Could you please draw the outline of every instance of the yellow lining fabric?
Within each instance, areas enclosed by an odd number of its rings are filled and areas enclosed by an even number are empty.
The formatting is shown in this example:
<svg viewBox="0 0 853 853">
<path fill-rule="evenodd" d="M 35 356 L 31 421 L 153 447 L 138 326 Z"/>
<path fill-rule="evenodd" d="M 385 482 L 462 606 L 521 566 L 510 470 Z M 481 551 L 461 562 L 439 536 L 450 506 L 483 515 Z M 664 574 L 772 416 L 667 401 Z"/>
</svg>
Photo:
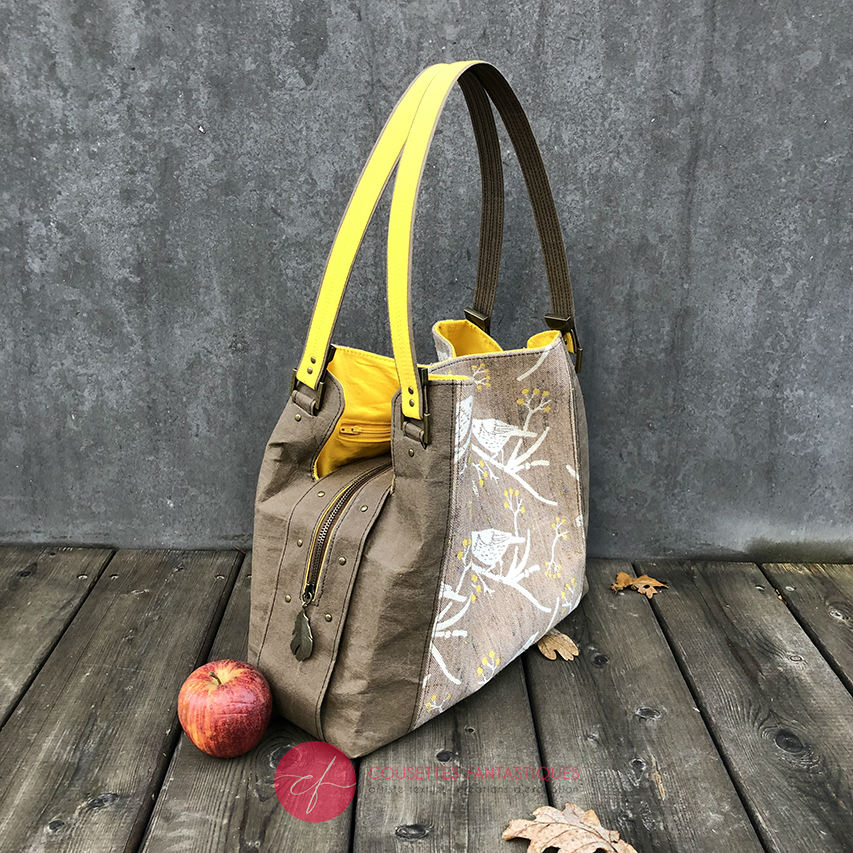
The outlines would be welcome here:
<svg viewBox="0 0 853 853">
<path fill-rule="evenodd" d="M 443 337 L 451 348 L 453 354 L 451 358 L 464 356 L 503 352 L 502 348 L 491 336 L 467 319 L 461 320 L 448 320 L 440 321 L 435 324 L 435 331 Z M 534 335 L 529 338 L 524 349 L 532 349 L 543 348 L 551 344 L 561 334 L 556 330 L 545 330 Z M 570 340 L 566 339 L 567 348 L 572 352 Z M 512 350 L 509 352 L 518 352 L 524 350 Z"/>
</svg>

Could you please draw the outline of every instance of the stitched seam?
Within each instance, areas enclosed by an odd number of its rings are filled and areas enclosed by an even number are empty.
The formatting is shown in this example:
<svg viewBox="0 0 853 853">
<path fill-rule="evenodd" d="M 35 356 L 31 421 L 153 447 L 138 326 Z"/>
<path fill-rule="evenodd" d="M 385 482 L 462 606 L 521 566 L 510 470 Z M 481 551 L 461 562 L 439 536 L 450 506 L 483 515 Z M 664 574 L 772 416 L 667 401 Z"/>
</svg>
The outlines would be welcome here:
<svg viewBox="0 0 853 853">
<path fill-rule="evenodd" d="M 355 564 L 351 573 L 351 579 L 348 591 L 341 603 L 338 618 L 338 626 L 332 645 L 327 668 L 323 678 L 314 711 L 315 727 L 320 738 L 324 739 L 322 715 L 322 705 L 328 691 L 331 673 L 334 668 L 337 652 L 340 646 L 344 627 L 344 617 L 348 615 L 353 589 L 355 585 L 363 556 L 367 538 L 370 534 L 383 508 L 390 493 L 390 483 L 382 494 L 374 511 L 369 518 L 365 529 L 359 540 L 358 551 L 354 558 Z M 333 539 L 337 540 L 337 533 Z M 371 484 L 367 483 L 365 489 Z"/>
<path fill-rule="evenodd" d="M 569 413 L 571 418 L 572 434 L 572 459 L 577 477 L 575 485 L 578 513 L 583 515 L 584 509 L 581 488 L 581 474 L 579 460 L 579 441 L 575 405 L 576 393 L 570 372 L 566 377 L 569 385 Z M 579 532 L 582 548 L 581 552 L 583 567 L 579 579 L 581 591 L 586 571 L 586 539 L 583 525 L 581 525 Z M 565 358 L 566 369 L 570 371 L 574 370 L 567 351 Z"/>
<path fill-rule="evenodd" d="M 273 590 L 272 600 L 264 629 L 263 637 L 259 646 L 257 657 L 257 662 L 260 662 L 261 657 L 266 641 L 279 589 L 279 583 L 282 570 L 284 557 L 287 547 L 292 520 L 296 509 L 314 487 L 313 481 L 303 492 L 301 496 L 295 501 L 288 516 L 285 531 L 284 542 L 280 553 Z"/>
<path fill-rule="evenodd" d="M 345 408 L 345 397 L 343 387 L 339 381 L 330 373 L 328 373 L 325 381 L 333 381 L 339 391 L 339 402 L 336 415 L 332 420 L 328 431 L 319 443 L 310 463 L 310 472 L 312 477 L 313 485 L 320 481 L 323 478 L 316 476 L 316 467 L 319 456 L 335 431 L 338 423 L 341 418 Z"/>
<path fill-rule="evenodd" d="M 317 457 L 320 451 L 334 430 L 343 410 L 343 393 L 341 389 L 338 415 L 333 420 L 330 430 L 325 439 L 320 443 L 309 470 L 311 481 L 298 500 L 294 502 L 287 520 L 284 539 L 278 563 L 270 608 L 256 660 L 260 661 L 267 637 L 279 589 L 279 584 L 293 516 L 296 509 L 314 487 L 317 481 L 313 473 Z"/>
<path fill-rule="evenodd" d="M 451 549 L 448 540 L 450 524 L 450 519 L 456 497 L 457 484 L 456 470 L 457 464 L 454 459 L 455 441 L 452 439 L 450 453 L 448 459 L 450 471 L 450 493 L 447 503 L 442 549 L 442 556 L 439 567 L 432 608 L 432 617 L 427 627 L 425 644 L 418 676 L 418 687 L 408 728 L 408 732 L 414 729 L 424 691 L 424 674 L 430 672 L 431 668 L 430 646 L 432 641 L 433 627 L 439 611 L 439 596 L 445 572 L 446 561 L 450 559 Z M 455 421 L 460 383 L 454 383 L 454 389 L 451 404 L 451 436 L 455 436 Z"/>
</svg>

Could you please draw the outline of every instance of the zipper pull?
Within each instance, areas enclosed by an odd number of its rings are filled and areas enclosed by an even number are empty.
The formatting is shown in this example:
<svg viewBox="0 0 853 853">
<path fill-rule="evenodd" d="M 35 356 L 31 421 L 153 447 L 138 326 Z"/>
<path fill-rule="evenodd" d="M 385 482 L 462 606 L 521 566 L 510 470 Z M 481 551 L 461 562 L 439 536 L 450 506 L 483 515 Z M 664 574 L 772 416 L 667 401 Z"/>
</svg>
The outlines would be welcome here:
<svg viewBox="0 0 853 853">
<path fill-rule="evenodd" d="M 313 649 L 313 635 L 306 610 L 313 598 L 313 590 L 308 589 L 303 595 L 303 602 L 294 625 L 290 647 L 297 660 L 303 661 L 311 656 Z"/>
</svg>

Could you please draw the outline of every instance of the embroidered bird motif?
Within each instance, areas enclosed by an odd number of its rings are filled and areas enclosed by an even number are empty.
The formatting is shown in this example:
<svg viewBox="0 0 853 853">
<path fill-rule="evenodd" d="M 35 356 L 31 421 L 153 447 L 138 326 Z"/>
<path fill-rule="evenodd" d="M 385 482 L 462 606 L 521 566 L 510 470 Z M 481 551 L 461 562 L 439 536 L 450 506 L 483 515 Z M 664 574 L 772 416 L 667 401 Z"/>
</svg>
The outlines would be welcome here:
<svg viewBox="0 0 853 853">
<path fill-rule="evenodd" d="M 472 423 L 472 432 L 478 443 L 491 455 L 502 454 L 505 446 L 512 438 L 533 438 L 537 434 L 494 418 L 474 419 Z"/>
<path fill-rule="evenodd" d="M 485 567 L 490 568 L 502 562 L 504 555 L 511 546 L 524 543 L 525 539 L 512 533 L 495 529 L 487 529 L 472 532 L 471 553 L 475 560 Z"/>
</svg>

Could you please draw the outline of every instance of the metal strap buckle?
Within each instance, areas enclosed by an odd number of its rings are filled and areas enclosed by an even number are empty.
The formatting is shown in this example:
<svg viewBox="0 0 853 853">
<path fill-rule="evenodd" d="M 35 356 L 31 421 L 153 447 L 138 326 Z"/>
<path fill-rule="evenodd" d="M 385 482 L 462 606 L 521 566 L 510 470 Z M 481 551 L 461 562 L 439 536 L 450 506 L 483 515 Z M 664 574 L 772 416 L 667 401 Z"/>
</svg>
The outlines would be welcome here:
<svg viewBox="0 0 853 853">
<path fill-rule="evenodd" d="M 482 313 L 473 308 L 466 308 L 464 311 L 465 318 L 470 322 L 477 326 L 488 335 L 490 332 L 490 316 Z"/>
<path fill-rule="evenodd" d="M 421 379 L 423 415 L 420 420 L 405 417 L 401 408 L 401 419 L 400 423 L 401 429 L 405 435 L 420 442 L 424 448 L 430 444 L 430 415 L 428 409 L 428 368 L 419 366 L 418 371 Z"/>
<path fill-rule="evenodd" d="M 312 416 L 317 414 L 321 407 L 325 388 L 325 381 L 319 381 L 315 390 L 297 380 L 297 370 L 293 368 L 289 394 L 290 398 L 305 411 Z"/>
<path fill-rule="evenodd" d="M 575 355 L 575 369 L 576 373 L 580 373 L 582 362 L 583 349 L 580 343 L 573 316 L 565 317 L 546 313 L 545 318 L 546 323 L 550 329 L 559 330 L 564 336 L 568 335 L 572 343 L 572 348 Z"/>
</svg>

